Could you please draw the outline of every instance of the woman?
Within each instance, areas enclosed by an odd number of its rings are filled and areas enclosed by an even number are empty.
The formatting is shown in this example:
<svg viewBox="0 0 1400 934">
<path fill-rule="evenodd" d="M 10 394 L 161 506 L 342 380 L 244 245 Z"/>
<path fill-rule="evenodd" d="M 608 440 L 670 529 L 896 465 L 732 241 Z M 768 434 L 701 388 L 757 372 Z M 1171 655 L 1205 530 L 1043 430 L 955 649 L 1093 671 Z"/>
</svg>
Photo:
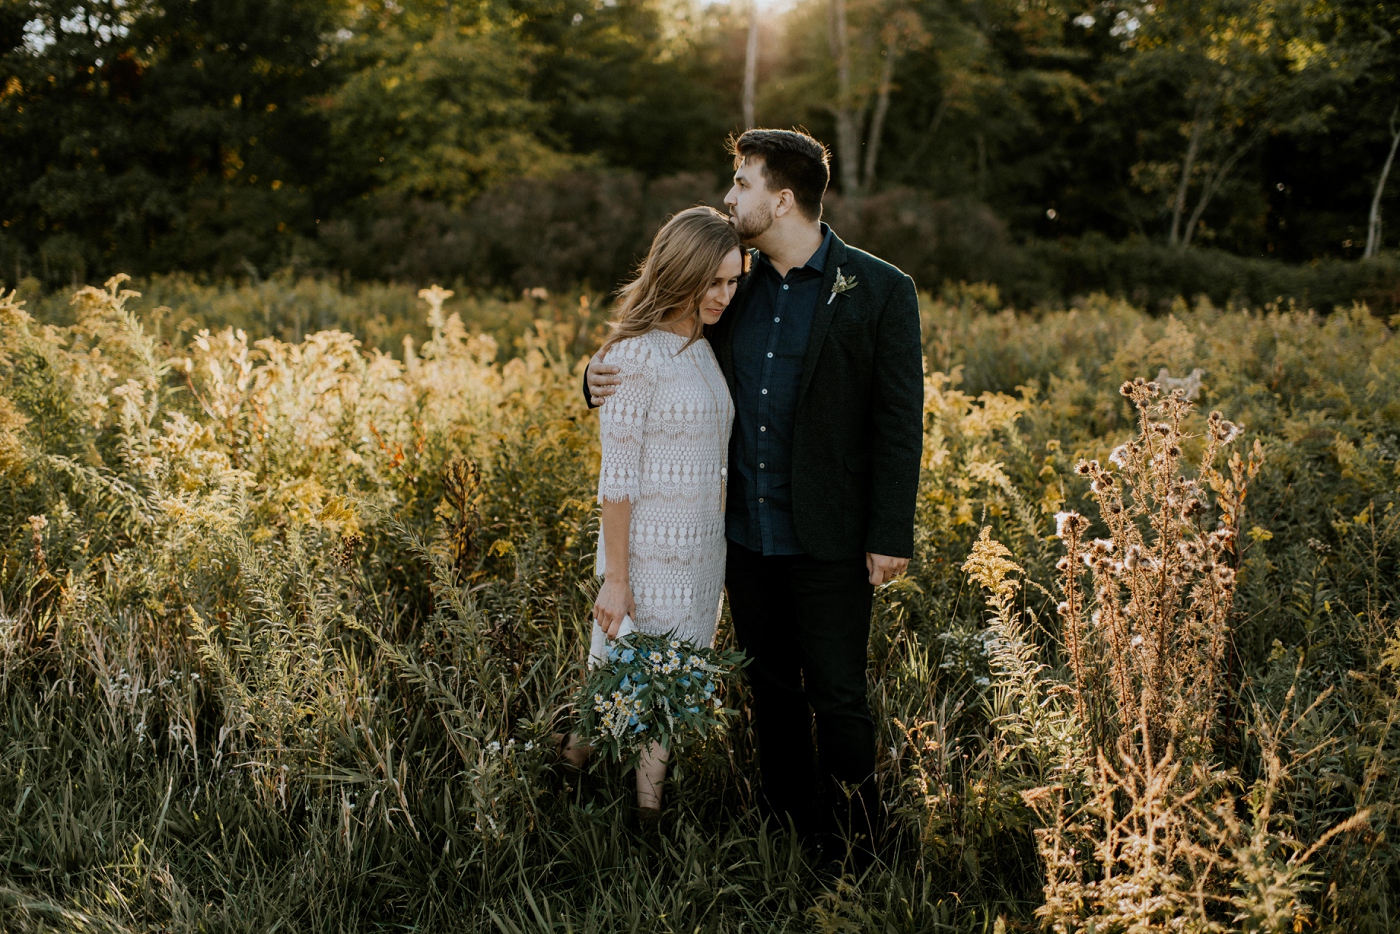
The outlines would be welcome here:
<svg viewBox="0 0 1400 934">
<path fill-rule="evenodd" d="M 618 637 L 627 619 L 637 631 L 669 635 L 701 645 L 711 645 L 720 609 L 726 557 L 724 514 L 728 445 L 734 410 L 725 380 L 702 330 L 724 314 L 748 262 L 729 217 L 709 207 L 697 207 L 676 214 L 658 233 L 637 277 L 621 291 L 617 319 L 601 353 L 620 368 L 621 386 L 600 410 L 602 457 L 598 494 L 602 515 L 596 571 L 604 580 L 595 604 L 591 662 L 605 654 L 605 640 Z M 643 820 L 658 815 L 667 754 L 656 743 L 642 757 L 637 772 L 637 801 Z M 573 736 L 563 755 L 574 765 L 583 763 L 591 749 Z"/>
</svg>

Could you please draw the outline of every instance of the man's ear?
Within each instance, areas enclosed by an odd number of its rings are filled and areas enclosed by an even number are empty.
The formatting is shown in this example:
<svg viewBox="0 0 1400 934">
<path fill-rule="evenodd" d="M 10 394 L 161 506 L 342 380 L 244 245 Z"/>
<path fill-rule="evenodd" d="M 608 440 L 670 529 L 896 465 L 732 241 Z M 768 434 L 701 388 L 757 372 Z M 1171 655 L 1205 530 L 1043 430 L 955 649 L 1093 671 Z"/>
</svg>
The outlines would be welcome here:
<svg viewBox="0 0 1400 934">
<path fill-rule="evenodd" d="M 774 207 L 773 213 L 775 218 L 779 218 L 784 216 L 796 208 L 796 201 L 795 196 L 791 189 L 784 189 L 779 192 L 777 202 Z"/>
</svg>

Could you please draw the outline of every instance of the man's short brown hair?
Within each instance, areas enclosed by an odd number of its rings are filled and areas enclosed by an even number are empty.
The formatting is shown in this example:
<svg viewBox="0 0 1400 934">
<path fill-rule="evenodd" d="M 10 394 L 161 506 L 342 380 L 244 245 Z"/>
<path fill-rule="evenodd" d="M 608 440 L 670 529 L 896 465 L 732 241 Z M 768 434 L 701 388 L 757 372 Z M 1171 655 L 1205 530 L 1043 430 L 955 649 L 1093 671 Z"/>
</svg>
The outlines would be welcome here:
<svg viewBox="0 0 1400 934">
<path fill-rule="evenodd" d="M 763 159 L 763 173 L 768 188 L 776 192 L 787 188 L 793 192 L 798 209 L 810 220 L 818 220 L 822 212 L 822 199 L 830 181 L 829 154 L 825 146 L 808 134 L 796 130 L 750 129 L 736 138 L 730 138 L 730 151 L 734 154 L 736 167 L 748 157 Z"/>
</svg>

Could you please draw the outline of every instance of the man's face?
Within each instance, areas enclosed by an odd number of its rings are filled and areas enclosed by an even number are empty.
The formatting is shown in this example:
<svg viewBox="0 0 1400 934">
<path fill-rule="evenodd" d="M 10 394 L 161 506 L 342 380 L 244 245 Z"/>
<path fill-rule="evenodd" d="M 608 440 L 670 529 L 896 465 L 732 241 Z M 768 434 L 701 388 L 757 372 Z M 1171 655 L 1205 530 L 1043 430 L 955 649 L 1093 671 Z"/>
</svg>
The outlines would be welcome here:
<svg viewBox="0 0 1400 934">
<path fill-rule="evenodd" d="M 745 157 L 734 173 L 734 182 L 724 201 L 729 209 L 739 236 L 745 241 L 753 241 L 767 231 L 774 221 L 774 210 L 779 196 L 768 189 L 763 170 L 764 166 L 761 158 Z"/>
</svg>

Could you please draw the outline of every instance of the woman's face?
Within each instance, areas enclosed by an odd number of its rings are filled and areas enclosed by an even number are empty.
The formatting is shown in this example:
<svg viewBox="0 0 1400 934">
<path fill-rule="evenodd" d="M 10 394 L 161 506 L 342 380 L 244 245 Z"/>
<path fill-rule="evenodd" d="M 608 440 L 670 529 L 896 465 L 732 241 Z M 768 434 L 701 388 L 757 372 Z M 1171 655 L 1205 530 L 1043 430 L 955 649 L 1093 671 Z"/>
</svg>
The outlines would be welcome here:
<svg viewBox="0 0 1400 934">
<path fill-rule="evenodd" d="M 701 302 L 700 313 L 701 322 L 705 325 L 713 325 L 720 319 L 733 297 L 743 270 L 743 262 L 741 250 L 735 247 L 722 261 Z"/>
</svg>

